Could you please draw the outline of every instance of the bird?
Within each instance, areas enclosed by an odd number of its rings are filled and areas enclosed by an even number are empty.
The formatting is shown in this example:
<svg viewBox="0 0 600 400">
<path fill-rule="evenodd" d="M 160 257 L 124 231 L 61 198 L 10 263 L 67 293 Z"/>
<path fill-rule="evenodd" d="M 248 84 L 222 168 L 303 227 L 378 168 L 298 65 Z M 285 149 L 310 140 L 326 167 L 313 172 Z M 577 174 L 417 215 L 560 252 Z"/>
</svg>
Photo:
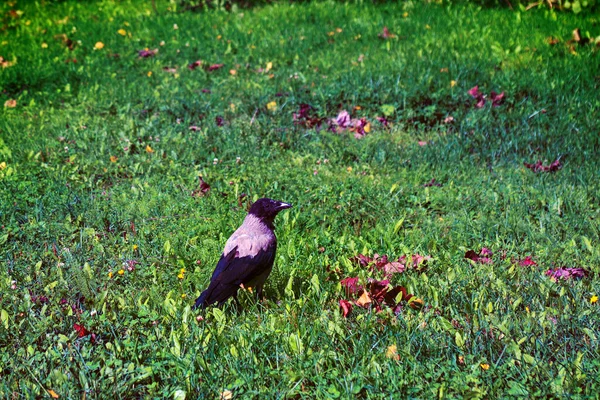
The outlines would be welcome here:
<svg viewBox="0 0 600 400">
<path fill-rule="evenodd" d="M 272 269 L 275 258 L 277 243 L 275 232 L 274 219 L 280 211 L 291 208 L 291 204 L 267 198 L 261 198 L 252 204 L 242 224 L 229 238 L 226 243 L 222 254 L 212 275 L 208 288 L 202 292 L 195 302 L 194 309 L 201 307 L 203 309 L 215 303 L 220 306 L 232 296 L 236 298 L 238 289 L 242 287 L 248 289 L 256 288 L 257 297 L 261 296 L 264 284 Z"/>
</svg>

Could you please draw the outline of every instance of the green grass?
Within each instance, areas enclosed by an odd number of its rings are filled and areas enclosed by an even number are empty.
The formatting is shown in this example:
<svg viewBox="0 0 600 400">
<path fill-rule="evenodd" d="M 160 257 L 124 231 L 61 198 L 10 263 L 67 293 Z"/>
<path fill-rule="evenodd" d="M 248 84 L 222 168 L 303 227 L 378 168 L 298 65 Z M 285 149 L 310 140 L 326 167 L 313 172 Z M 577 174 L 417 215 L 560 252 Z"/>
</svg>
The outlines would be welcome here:
<svg viewBox="0 0 600 400">
<path fill-rule="evenodd" d="M 590 297 L 600 294 L 600 197 L 599 48 L 593 45 L 568 47 L 574 28 L 594 38 L 600 34 L 599 19 L 539 10 L 523 13 L 461 5 L 430 5 L 418 2 L 379 5 L 335 2 L 283 3 L 232 12 L 185 13 L 160 1 L 157 15 L 147 1 L 55 2 L 16 2 L 21 17 L 10 17 L 8 3 L 1 4 L 0 56 L 17 64 L 0 70 L 0 105 L 13 98 L 18 105 L 0 110 L 0 267 L 0 397 L 48 397 L 50 389 L 64 398 L 138 397 L 217 398 L 227 389 L 237 398 L 500 398 L 593 398 L 600 393 L 598 336 L 600 310 Z M 193 301 L 206 286 L 228 236 L 242 221 L 248 201 L 265 195 L 295 204 L 276 219 L 279 244 L 276 266 L 266 286 L 266 300 L 258 305 L 247 295 L 240 311 L 231 304 L 201 312 L 190 311 Z M 337 301 L 347 298 L 338 280 L 347 276 L 382 278 L 348 261 L 357 254 L 431 255 L 425 271 L 408 270 L 391 278 L 424 301 L 424 309 L 376 313 L 355 307 L 349 318 L 342 318 Z M 302 102 L 310 104 L 316 117 L 334 118 L 342 108 L 372 121 L 372 131 L 362 139 L 294 125 L 292 116 Z M 467 91 L 477 84 L 485 93 L 506 91 L 507 100 L 501 107 L 477 109 Z M 585 279 L 553 282 L 543 272 L 558 266 L 583 267 L 591 273 Z M 560 158 L 565 167 L 556 173 L 532 173 L 522 163 Z M 475 264 L 463 258 L 467 250 L 492 249 L 493 264 Z M 226 65 L 217 71 L 189 70 L 187 65 L 197 60 Z M 207 196 L 193 197 L 200 174 L 212 186 Z M 512 261 L 532 255 L 538 266 L 520 267 Z M 392 126 L 386 130 L 374 119 L 387 110 Z M 97 336 L 78 338 L 74 323 L 85 326 Z M 138 59 L 137 50 L 159 48 L 155 58 Z M 378 37 L 384 25 L 398 37 L 385 40 Z M 118 273 L 127 260 L 136 260 L 135 270 Z M 385 357 L 391 345 L 396 345 L 399 359 Z M 76 44 L 72 51 L 62 42 L 62 33 Z M 443 187 L 423 187 L 434 177 Z M 548 45 L 548 36 L 560 39 L 560 44 Z M 226 120 L 221 128 L 214 121 L 218 115 Z M 256 72 L 271 62 L 270 72 Z"/>
</svg>

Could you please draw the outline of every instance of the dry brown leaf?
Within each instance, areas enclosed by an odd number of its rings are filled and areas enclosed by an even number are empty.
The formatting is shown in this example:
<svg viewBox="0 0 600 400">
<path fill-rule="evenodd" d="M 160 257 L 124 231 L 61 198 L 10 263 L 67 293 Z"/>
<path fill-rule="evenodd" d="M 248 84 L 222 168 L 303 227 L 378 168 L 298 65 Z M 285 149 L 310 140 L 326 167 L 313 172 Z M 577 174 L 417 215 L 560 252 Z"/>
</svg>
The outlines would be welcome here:
<svg viewBox="0 0 600 400">
<path fill-rule="evenodd" d="M 362 295 L 360 297 L 356 302 L 357 305 L 361 307 L 367 307 L 370 303 L 371 305 L 372 301 L 368 293 L 369 292 L 364 291 Z"/>
</svg>

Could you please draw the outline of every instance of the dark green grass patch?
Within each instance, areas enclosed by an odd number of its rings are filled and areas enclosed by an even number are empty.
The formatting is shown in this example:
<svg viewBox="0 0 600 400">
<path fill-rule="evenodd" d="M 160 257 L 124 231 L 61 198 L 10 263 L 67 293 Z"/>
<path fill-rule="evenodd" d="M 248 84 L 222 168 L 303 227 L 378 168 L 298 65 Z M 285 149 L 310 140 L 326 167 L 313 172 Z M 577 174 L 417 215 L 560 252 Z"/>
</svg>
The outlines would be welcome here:
<svg viewBox="0 0 600 400">
<path fill-rule="evenodd" d="M 184 13 L 176 4 L 157 2 L 158 14 L 148 2 L 62 2 L 0 5 L 8 20 L 0 34 L 0 56 L 12 64 L 0 69 L 0 260 L 0 396 L 42 397 L 56 392 L 59 396 L 217 398 L 230 392 L 236 398 L 403 398 L 594 397 L 598 391 L 598 296 L 600 207 L 598 121 L 599 47 L 568 42 L 575 27 L 591 38 L 600 35 L 597 18 L 542 11 L 525 13 L 460 6 L 442 6 L 408 2 L 378 5 L 325 2 L 277 4 L 229 12 Z M 228 236 L 239 226 L 250 202 L 265 195 L 295 204 L 276 219 L 279 243 L 276 266 L 266 286 L 264 302 L 242 292 L 240 310 L 232 304 L 200 312 L 190 311 L 194 300 L 206 286 Z M 358 276 L 361 283 L 384 277 L 350 261 L 357 254 L 387 254 L 391 259 L 418 254 L 432 257 L 423 268 L 406 270 L 389 278 L 423 301 L 423 309 L 404 308 L 397 316 L 387 306 L 379 313 L 356 306 L 346 319 L 339 310 L 339 299 L 349 299 L 339 279 Z M 343 109 L 371 123 L 361 140 L 351 132 L 332 133 L 331 122 Z M 503 104 L 479 108 L 467 91 L 477 85 L 484 94 L 506 92 Z M 585 278 L 554 281 L 544 273 L 560 266 L 586 269 Z M 522 164 L 558 160 L 563 167 L 559 171 L 535 173 Z M 492 250 L 490 264 L 465 259 L 466 251 Z M 293 119 L 303 104 L 310 105 L 310 123 Z M 198 175 L 211 186 L 209 192 L 200 196 Z M 137 54 L 145 48 L 159 52 L 145 59 Z M 518 265 L 528 255 L 537 265 Z M 387 127 L 375 119 L 386 116 Z"/>
</svg>

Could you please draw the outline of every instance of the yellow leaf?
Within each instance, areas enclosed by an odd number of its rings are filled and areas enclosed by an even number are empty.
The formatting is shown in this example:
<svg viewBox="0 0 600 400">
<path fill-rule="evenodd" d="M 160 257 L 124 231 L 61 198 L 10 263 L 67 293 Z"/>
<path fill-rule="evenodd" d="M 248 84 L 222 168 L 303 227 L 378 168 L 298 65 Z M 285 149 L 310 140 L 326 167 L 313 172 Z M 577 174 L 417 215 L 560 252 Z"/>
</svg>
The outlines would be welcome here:
<svg viewBox="0 0 600 400">
<path fill-rule="evenodd" d="M 1 162 L 0 165 L 0 170 L 4 170 L 7 166 L 6 162 Z"/>
<path fill-rule="evenodd" d="M 152 75 L 152 71 L 149 71 L 147 74 L 148 77 L 151 77 Z"/>
<path fill-rule="evenodd" d="M 94 45 L 94 49 L 99 50 L 100 50 L 104 48 L 104 44 L 102 42 L 98 42 Z"/>
<path fill-rule="evenodd" d="M 59 395 L 54 391 L 50 389 L 47 389 L 48 394 L 53 398 L 56 399 L 60 398 L 59 397 Z"/>
<path fill-rule="evenodd" d="M 232 391 L 228 390 L 224 390 L 221 394 L 220 400 L 230 400 L 233 398 L 233 394 Z"/>
<path fill-rule="evenodd" d="M 266 66 L 265 71 L 266 72 L 270 71 L 272 68 L 272 62 L 267 62 Z"/>
<path fill-rule="evenodd" d="M 266 106 L 269 111 L 275 111 L 277 107 L 277 103 L 274 101 L 270 101 Z"/>
<path fill-rule="evenodd" d="M 229 72 L 232 76 L 237 74 L 237 71 L 233 69 L 232 68 Z"/>
<path fill-rule="evenodd" d="M 372 124 L 368 123 L 363 127 L 365 128 L 363 128 L 365 133 L 369 133 L 371 129 L 371 125 Z"/>
<path fill-rule="evenodd" d="M 48 44 L 44 42 L 44 43 L 41 44 L 41 47 L 45 49 L 46 48 L 48 48 Z"/>
<path fill-rule="evenodd" d="M 485 363 L 481 363 L 480 366 L 482 369 L 487 371 L 488 369 L 489 371 L 490 365 L 486 363 Z"/>
<path fill-rule="evenodd" d="M 590 302 L 593 304 L 597 302 L 598 301 L 598 297 L 597 295 L 593 295 L 590 299 Z"/>
<path fill-rule="evenodd" d="M 363 293 L 357 301 L 356 304 L 362 307 L 365 307 L 372 303 L 372 301 L 368 293 L 369 292 L 364 291 Z"/>
<path fill-rule="evenodd" d="M 400 358 L 397 352 L 397 346 L 394 344 L 388 347 L 386 351 L 386 356 L 387 358 L 391 358 L 397 360 Z"/>
<path fill-rule="evenodd" d="M 118 158 L 115 156 L 110 156 L 110 161 L 114 163 L 116 162 Z"/>
<path fill-rule="evenodd" d="M 150 145 L 147 145 L 146 148 L 147 153 L 153 153 L 154 151 Z"/>
<path fill-rule="evenodd" d="M 451 80 L 450 85 L 452 87 L 456 86 L 457 82 L 456 80 Z"/>
<path fill-rule="evenodd" d="M 124 36 L 128 33 L 123 29 L 120 29 L 116 32 L 119 32 L 117 33 L 121 35 Z"/>
</svg>

